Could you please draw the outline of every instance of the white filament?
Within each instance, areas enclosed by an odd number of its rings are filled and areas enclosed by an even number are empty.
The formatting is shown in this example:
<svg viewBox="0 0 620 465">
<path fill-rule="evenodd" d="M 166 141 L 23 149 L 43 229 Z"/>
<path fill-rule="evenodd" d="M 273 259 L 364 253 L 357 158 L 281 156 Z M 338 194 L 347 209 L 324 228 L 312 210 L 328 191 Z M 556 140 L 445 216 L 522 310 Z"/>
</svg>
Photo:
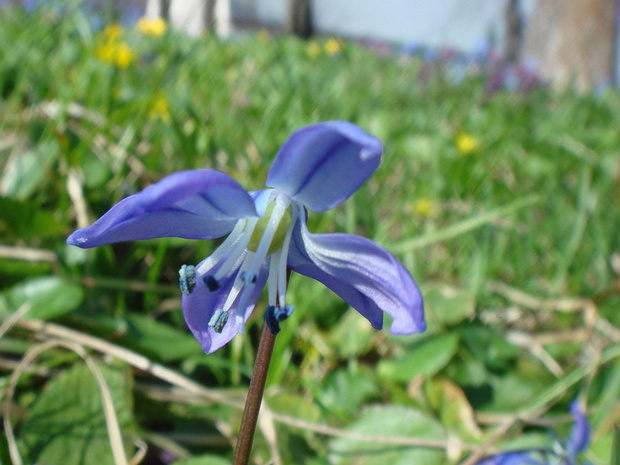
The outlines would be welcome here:
<svg viewBox="0 0 620 465">
<path fill-rule="evenodd" d="M 237 222 L 234 228 L 228 236 L 212 254 L 196 269 L 197 275 L 202 275 L 214 267 L 223 257 L 236 243 L 241 238 L 241 234 L 248 220 L 242 219 Z"/>
</svg>

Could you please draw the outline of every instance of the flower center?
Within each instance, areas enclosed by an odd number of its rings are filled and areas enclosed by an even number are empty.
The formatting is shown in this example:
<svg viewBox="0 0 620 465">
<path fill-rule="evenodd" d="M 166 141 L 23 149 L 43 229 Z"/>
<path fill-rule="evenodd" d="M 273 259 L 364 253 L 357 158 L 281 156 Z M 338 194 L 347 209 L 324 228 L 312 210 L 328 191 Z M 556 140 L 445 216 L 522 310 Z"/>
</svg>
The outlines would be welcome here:
<svg viewBox="0 0 620 465">
<path fill-rule="evenodd" d="M 272 200 L 268 205 L 264 214 L 257 222 L 251 237 L 247 246 L 247 249 L 252 252 L 256 252 L 259 246 L 261 240 L 265 233 L 266 228 L 269 226 L 271 217 L 273 210 L 276 205 L 276 200 Z M 286 208 L 281 217 L 271 240 L 271 243 L 267 251 L 267 255 L 270 255 L 282 248 L 287 231 L 291 224 L 291 218 L 290 208 Z"/>
<path fill-rule="evenodd" d="M 288 252 L 297 215 L 297 207 L 287 195 L 274 189 L 262 195 L 269 195 L 264 214 L 259 218 L 240 219 L 228 237 L 214 253 L 198 267 L 184 266 L 180 271 L 180 283 L 183 293 L 190 295 L 200 281 L 211 292 L 221 292 L 223 284 L 228 278 L 227 295 L 222 305 L 215 309 L 208 325 L 216 332 L 221 333 L 229 318 L 229 310 L 236 310 L 236 322 L 239 334 L 243 332 L 247 312 L 254 304 L 257 282 L 263 284 L 267 273 L 269 282 L 269 306 L 280 309 L 272 319 L 272 325 L 275 330 L 278 321 L 288 316 L 294 307 L 285 305 Z"/>
</svg>

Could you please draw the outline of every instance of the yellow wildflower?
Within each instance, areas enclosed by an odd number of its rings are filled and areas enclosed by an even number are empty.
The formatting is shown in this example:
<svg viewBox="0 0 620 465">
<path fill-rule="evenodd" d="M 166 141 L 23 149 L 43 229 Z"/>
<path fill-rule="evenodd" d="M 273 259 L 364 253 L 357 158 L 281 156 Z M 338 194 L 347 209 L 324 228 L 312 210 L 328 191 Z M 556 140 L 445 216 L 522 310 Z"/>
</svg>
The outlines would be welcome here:
<svg viewBox="0 0 620 465">
<path fill-rule="evenodd" d="M 431 218 L 436 216 L 437 212 L 437 207 L 435 201 L 429 198 L 421 198 L 414 203 L 413 208 L 413 213 L 418 216 L 426 218 Z"/>
<path fill-rule="evenodd" d="M 328 39 L 328 40 L 325 45 L 325 52 L 330 56 L 336 55 L 342 51 L 342 45 L 340 41 L 332 37 L 332 38 Z"/>
<path fill-rule="evenodd" d="M 167 29 L 167 25 L 165 21 L 161 18 L 153 18 L 141 17 L 137 23 L 137 27 L 140 33 L 154 37 L 158 37 L 164 34 Z"/>
<path fill-rule="evenodd" d="M 109 41 L 116 41 L 120 38 L 124 31 L 123 27 L 118 23 L 113 23 L 107 26 L 106 26 L 102 33 L 104 38 Z"/>
<path fill-rule="evenodd" d="M 123 69 L 129 66 L 135 58 L 135 54 L 128 44 L 125 42 L 106 41 L 98 46 L 95 52 L 97 58 L 105 62 L 112 63 L 119 68 Z"/>
<path fill-rule="evenodd" d="M 461 155 L 467 155 L 476 151 L 480 147 L 480 143 L 478 139 L 468 134 L 464 133 L 461 133 L 457 135 L 455 142 L 457 149 Z"/>
<path fill-rule="evenodd" d="M 309 55 L 311 59 L 315 59 L 321 52 L 321 48 L 316 41 L 311 41 L 308 45 L 307 49 L 308 55 Z"/>
<path fill-rule="evenodd" d="M 117 67 L 123 69 L 133 62 L 135 55 L 133 51 L 130 47 L 126 42 L 121 42 L 116 45 L 115 55 L 114 58 L 114 62 Z"/>
<path fill-rule="evenodd" d="M 152 120 L 160 119 L 164 122 L 168 122 L 170 119 L 169 107 L 169 103 L 164 93 L 159 93 L 158 95 L 151 105 L 148 114 L 148 118 Z"/>
<path fill-rule="evenodd" d="M 115 44 L 106 42 L 97 46 L 95 53 L 96 56 L 99 60 L 110 63 L 114 61 L 114 54 Z"/>
</svg>

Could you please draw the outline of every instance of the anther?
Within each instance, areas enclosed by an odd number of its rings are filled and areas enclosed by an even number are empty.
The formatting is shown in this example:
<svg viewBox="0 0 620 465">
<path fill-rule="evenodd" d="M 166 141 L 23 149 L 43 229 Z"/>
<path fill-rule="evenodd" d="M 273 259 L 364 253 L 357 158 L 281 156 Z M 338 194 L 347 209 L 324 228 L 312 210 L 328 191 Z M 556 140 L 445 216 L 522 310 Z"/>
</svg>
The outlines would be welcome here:
<svg viewBox="0 0 620 465">
<path fill-rule="evenodd" d="M 271 332 L 274 336 L 280 332 L 280 322 L 288 318 L 292 313 L 294 309 L 294 306 L 286 306 L 282 308 L 271 305 L 266 308 L 265 315 L 265 321 Z"/>
<path fill-rule="evenodd" d="M 228 319 L 228 312 L 218 309 L 213 315 L 209 321 L 208 326 L 213 328 L 216 333 L 221 333 Z"/>
<path fill-rule="evenodd" d="M 195 267 L 191 265 L 183 265 L 179 271 L 179 283 L 182 293 L 186 295 L 190 295 L 196 286 L 196 274 Z"/>
<path fill-rule="evenodd" d="M 203 278 L 203 281 L 210 292 L 213 292 L 220 289 L 221 285 L 217 279 L 212 275 L 208 275 Z"/>
<path fill-rule="evenodd" d="M 241 273 L 240 277 L 242 281 L 246 284 L 250 284 L 250 283 L 254 284 L 257 282 L 257 278 L 256 274 L 250 272 L 244 271 L 246 272 Z"/>
</svg>

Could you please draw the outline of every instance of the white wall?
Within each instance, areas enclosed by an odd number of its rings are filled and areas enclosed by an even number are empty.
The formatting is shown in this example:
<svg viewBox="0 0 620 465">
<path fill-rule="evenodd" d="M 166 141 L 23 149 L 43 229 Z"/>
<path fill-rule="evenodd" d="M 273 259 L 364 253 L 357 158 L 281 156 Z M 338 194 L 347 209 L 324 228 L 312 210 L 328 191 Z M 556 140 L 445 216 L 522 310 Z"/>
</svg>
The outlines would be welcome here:
<svg viewBox="0 0 620 465">
<path fill-rule="evenodd" d="M 346 36 L 360 38 L 377 38 L 388 41 L 424 43 L 429 46 L 451 45 L 466 50 L 473 50 L 480 41 L 492 34 L 502 40 L 503 17 L 507 0 L 434 0 L 386 0 L 380 1 L 364 0 L 341 0 L 337 2 L 326 0 L 316 0 L 314 13 L 316 31 L 333 34 L 335 30 Z"/>
<path fill-rule="evenodd" d="M 494 39 L 495 43 L 501 47 L 504 40 L 504 16 L 508 0 L 312 0 L 312 14 L 316 31 L 321 34 L 332 35 L 341 35 L 349 38 L 372 39 L 404 43 L 408 42 L 419 43 L 431 46 L 450 46 L 472 52 L 482 40 Z M 257 21 L 262 24 L 271 25 L 281 25 L 284 20 L 287 0 L 254 0 L 256 4 Z M 528 15 L 532 8 L 534 0 L 522 0 L 523 13 Z"/>
<path fill-rule="evenodd" d="M 341 36 L 348 38 L 367 39 L 400 43 L 416 43 L 434 47 L 454 47 L 467 52 L 472 52 L 484 41 L 491 39 L 496 46 L 503 48 L 505 32 L 505 11 L 508 0 L 311 0 L 314 28 L 319 34 Z M 244 22 L 253 22 L 260 26 L 271 26 L 280 27 L 284 22 L 288 0 L 217 0 L 215 13 L 220 34 L 226 36 L 231 32 L 230 18 Z M 200 34 L 205 16 L 203 10 L 206 0 L 171 0 L 170 15 L 173 23 L 192 34 Z M 526 18 L 531 13 L 535 0 L 521 0 L 522 11 Z M 157 14 L 159 0 L 148 0 L 147 15 L 153 16 Z"/>
</svg>

